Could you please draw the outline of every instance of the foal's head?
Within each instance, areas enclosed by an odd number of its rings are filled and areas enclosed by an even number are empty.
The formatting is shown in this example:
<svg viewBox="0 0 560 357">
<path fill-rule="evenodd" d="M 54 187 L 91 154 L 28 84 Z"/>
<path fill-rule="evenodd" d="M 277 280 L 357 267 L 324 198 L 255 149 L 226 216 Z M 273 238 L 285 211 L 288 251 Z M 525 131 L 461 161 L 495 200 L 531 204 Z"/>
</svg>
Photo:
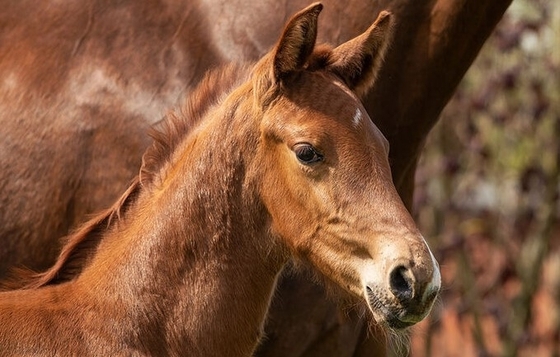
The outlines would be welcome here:
<svg viewBox="0 0 560 357">
<path fill-rule="evenodd" d="M 355 296 L 365 300 L 377 320 L 391 327 L 402 328 L 418 322 L 428 313 L 440 287 L 440 277 L 437 263 L 400 199 L 392 182 L 388 156 L 388 142 L 374 124 L 360 102 L 359 97 L 372 85 L 390 34 L 390 15 L 385 13 L 362 35 L 334 49 L 315 48 L 318 15 L 323 6 L 315 3 L 294 16 L 288 24 L 276 47 L 255 68 L 253 79 L 255 96 L 262 109 L 261 135 L 256 155 L 259 163 L 260 195 L 270 217 L 271 232 L 290 249 L 295 256 L 309 262 L 327 277 Z"/>
</svg>

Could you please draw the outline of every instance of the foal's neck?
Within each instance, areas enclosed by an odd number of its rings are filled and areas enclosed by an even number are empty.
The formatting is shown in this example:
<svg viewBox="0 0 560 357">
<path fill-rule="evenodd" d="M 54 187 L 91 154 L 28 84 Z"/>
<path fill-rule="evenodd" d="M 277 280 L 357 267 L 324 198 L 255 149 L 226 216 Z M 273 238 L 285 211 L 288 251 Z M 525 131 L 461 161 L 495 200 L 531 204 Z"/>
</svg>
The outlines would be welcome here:
<svg viewBox="0 0 560 357">
<path fill-rule="evenodd" d="M 266 216 L 256 200 L 246 173 L 247 168 L 240 158 L 239 142 L 223 143 L 236 139 L 201 130 L 195 139 L 187 140 L 179 155 L 173 158 L 174 163 L 158 186 L 141 193 L 135 206 L 131 207 L 124 220 L 101 244 L 95 258 L 77 281 L 84 286 L 94 286 L 100 309 L 107 303 L 121 305 L 123 323 L 128 324 L 124 329 L 143 332 L 152 336 L 137 336 L 138 344 L 150 339 L 182 355 L 197 356 L 223 355 L 234 356 L 249 355 L 257 342 L 277 275 L 284 261 L 266 230 Z M 217 147 L 217 141 L 222 141 L 221 145 L 228 145 L 230 150 L 209 150 Z M 100 276 L 108 278 L 99 281 Z"/>
</svg>

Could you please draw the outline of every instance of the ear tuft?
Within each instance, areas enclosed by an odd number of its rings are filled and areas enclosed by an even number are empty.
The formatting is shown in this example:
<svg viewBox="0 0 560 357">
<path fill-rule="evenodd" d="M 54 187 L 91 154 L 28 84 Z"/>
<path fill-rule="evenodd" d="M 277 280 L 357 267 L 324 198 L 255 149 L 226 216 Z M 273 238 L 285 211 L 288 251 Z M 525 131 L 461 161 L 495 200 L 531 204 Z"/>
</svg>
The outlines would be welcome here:
<svg viewBox="0 0 560 357">
<path fill-rule="evenodd" d="M 390 40 L 392 33 L 392 17 L 390 13 L 386 11 L 382 11 L 374 23 L 361 35 L 335 48 L 332 53 L 329 69 L 341 77 L 352 90 L 359 96 L 363 96 L 371 88 L 380 69 L 386 50 L 389 46 Z"/>
<path fill-rule="evenodd" d="M 277 82 L 281 82 L 294 73 L 304 68 L 308 59 L 314 50 L 317 34 L 317 24 L 318 16 L 324 6 L 320 3 L 315 3 L 297 13 L 289 20 L 279 41 L 274 51 L 273 64 L 273 77 Z"/>
</svg>

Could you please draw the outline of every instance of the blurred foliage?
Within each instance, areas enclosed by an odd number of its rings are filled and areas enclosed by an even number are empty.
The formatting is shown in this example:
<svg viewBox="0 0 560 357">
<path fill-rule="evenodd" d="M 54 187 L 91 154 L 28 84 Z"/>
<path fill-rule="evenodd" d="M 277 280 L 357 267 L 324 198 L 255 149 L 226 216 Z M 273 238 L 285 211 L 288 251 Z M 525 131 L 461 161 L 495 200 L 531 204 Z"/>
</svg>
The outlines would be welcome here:
<svg viewBox="0 0 560 357">
<path fill-rule="evenodd" d="M 415 202 L 416 218 L 441 264 L 444 286 L 441 301 L 428 320 L 413 331 L 412 356 L 560 356 L 560 219 L 559 215 L 560 169 L 560 0 L 515 0 L 460 85 L 429 137 L 418 169 Z"/>
</svg>

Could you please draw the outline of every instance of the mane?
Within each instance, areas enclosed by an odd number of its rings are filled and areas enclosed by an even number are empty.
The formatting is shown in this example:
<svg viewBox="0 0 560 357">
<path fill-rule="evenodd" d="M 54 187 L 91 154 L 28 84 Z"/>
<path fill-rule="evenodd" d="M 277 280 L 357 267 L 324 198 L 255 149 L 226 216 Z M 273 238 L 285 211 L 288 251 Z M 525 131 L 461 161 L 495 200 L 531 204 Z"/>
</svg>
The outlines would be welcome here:
<svg viewBox="0 0 560 357">
<path fill-rule="evenodd" d="M 120 198 L 109 208 L 98 213 L 65 238 L 65 243 L 57 260 L 53 266 L 44 272 L 39 273 L 26 269 L 19 268 L 12 271 L 11 277 L 1 283 L 0 290 L 27 289 L 34 289 L 49 285 L 59 284 L 71 280 L 80 274 L 92 259 L 99 244 L 108 230 L 125 215 L 128 209 L 135 201 L 138 194 L 155 180 L 157 175 L 169 160 L 178 145 L 211 107 L 219 102 L 222 97 L 238 84 L 241 79 L 245 79 L 248 67 L 241 65 L 230 65 L 209 72 L 177 111 L 170 111 L 163 119 L 150 129 L 148 134 L 153 138 L 153 142 L 143 155 L 141 167 L 138 174 Z"/>
<path fill-rule="evenodd" d="M 178 110 L 170 111 L 164 119 L 151 128 L 149 134 L 153 140 L 152 144 L 143 155 L 141 168 L 139 176 L 140 182 L 144 185 L 153 182 L 165 164 L 169 162 L 173 153 L 179 144 L 184 138 L 208 111 L 212 107 L 220 102 L 228 93 L 245 79 L 250 67 L 243 65 L 228 65 L 208 72 L 197 87 Z"/>
<path fill-rule="evenodd" d="M 17 268 L 12 270 L 11 275 L 7 280 L 2 282 L 0 290 L 27 289 L 33 289 L 48 285 L 58 284 L 70 280 L 81 273 L 81 272 L 91 259 L 105 231 L 109 229 L 121 216 L 125 212 L 139 192 L 140 186 L 138 178 L 135 178 L 121 197 L 117 200 L 113 206 L 99 213 L 82 225 L 70 235 L 65 238 L 66 241 L 57 260 L 53 266 L 44 272 L 39 273 L 23 268 Z"/>
</svg>

